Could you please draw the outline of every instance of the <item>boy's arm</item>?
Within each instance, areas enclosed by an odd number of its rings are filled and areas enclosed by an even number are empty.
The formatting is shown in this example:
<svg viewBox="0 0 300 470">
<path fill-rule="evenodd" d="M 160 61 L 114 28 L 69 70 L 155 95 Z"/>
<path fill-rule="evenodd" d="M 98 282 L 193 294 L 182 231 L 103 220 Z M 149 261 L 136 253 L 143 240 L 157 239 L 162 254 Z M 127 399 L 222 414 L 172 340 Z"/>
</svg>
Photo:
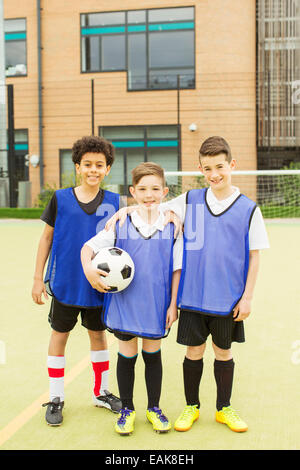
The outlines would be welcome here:
<svg viewBox="0 0 300 470">
<path fill-rule="evenodd" d="M 173 323 L 177 320 L 178 316 L 177 301 L 177 297 L 179 282 L 180 281 L 181 269 L 179 269 L 173 272 L 172 281 L 172 286 L 171 301 L 169 307 L 167 311 L 166 324 L 166 328 L 170 328 Z"/>
<path fill-rule="evenodd" d="M 183 224 L 184 218 L 185 220 L 186 202 L 186 193 L 184 193 L 172 199 L 162 203 L 160 205 L 161 210 L 165 213 L 168 211 L 174 212 Z"/>
<path fill-rule="evenodd" d="M 100 275 L 107 276 L 107 273 L 101 270 L 97 269 L 92 266 L 92 260 L 95 254 L 92 248 L 86 244 L 81 248 L 81 261 L 84 273 L 87 279 L 93 288 L 103 293 L 108 291 L 109 287 L 102 282 Z"/>
<path fill-rule="evenodd" d="M 102 230 L 95 236 L 89 240 L 85 243 L 81 250 L 81 261 L 84 273 L 87 279 L 93 288 L 101 292 L 107 292 L 109 288 L 102 280 L 100 275 L 106 277 L 107 273 L 101 270 L 94 268 L 92 264 L 92 260 L 95 254 L 103 248 L 106 247 L 110 247 L 114 245 L 115 235 L 113 230 L 108 231 Z"/>
<path fill-rule="evenodd" d="M 234 321 L 241 321 L 245 319 L 250 315 L 251 311 L 251 303 L 257 278 L 258 271 L 259 267 L 259 250 L 250 250 L 249 255 L 249 265 L 248 272 L 245 289 L 242 297 L 234 309 L 233 314 Z"/>
<path fill-rule="evenodd" d="M 33 288 L 32 289 L 32 297 L 35 303 L 42 305 L 45 303 L 42 300 L 42 296 L 43 294 L 46 300 L 48 297 L 43 279 L 44 268 L 49 255 L 53 239 L 54 227 L 46 224 L 38 246 L 38 248 L 35 267 Z"/>
</svg>

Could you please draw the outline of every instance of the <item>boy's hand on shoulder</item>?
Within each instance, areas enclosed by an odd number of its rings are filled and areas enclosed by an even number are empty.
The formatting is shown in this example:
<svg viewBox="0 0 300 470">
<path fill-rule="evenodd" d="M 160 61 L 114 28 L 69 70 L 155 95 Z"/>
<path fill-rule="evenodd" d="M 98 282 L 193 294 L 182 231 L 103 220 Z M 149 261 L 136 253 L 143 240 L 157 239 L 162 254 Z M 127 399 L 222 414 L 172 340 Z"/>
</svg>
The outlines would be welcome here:
<svg viewBox="0 0 300 470">
<path fill-rule="evenodd" d="M 110 288 L 103 282 L 101 277 L 99 276 L 103 276 L 105 277 L 109 274 L 104 271 L 91 267 L 86 269 L 85 270 L 85 275 L 88 281 L 94 289 L 98 290 L 99 292 L 104 293 L 108 292 Z"/>
<path fill-rule="evenodd" d="M 177 238 L 177 236 L 181 235 L 183 230 L 183 226 L 181 221 L 180 219 L 173 211 L 169 210 L 164 213 L 165 218 L 164 219 L 164 226 L 171 222 L 174 224 L 175 228 L 174 234 L 174 238 Z"/>
<path fill-rule="evenodd" d="M 246 298 L 242 297 L 236 306 L 233 311 L 233 317 L 234 321 L 242 321 L 244 320 L 250 315 L 251 311 L 251 300 Z"/>
<path fill-rule="evenodd" d="M 44 305 L 45 302 L 42 301 L 42 295 L 44 295 L 45 299 L 48 300 L 48 295 L 46 289 L 46 287 L 43 281 L 44 280 L 41 280 L 35 279 L 33 284 L 32 293 L 32 298 L 35 303 L 39 305 Z"/>
<path fill-rule="evenodd" d="M 119 224 L 121 228 L 126 219 L 127 215 L 134 211 L 134 209 L 135 211 L 137 206 L 127 206 L 129 207 L 124 207 L 118 210 L 107 222 L 105 226 L 105 230 L 108 231 L 111 229 L 114 229 L 117 222 L 119 219 Z"/>
</svg>

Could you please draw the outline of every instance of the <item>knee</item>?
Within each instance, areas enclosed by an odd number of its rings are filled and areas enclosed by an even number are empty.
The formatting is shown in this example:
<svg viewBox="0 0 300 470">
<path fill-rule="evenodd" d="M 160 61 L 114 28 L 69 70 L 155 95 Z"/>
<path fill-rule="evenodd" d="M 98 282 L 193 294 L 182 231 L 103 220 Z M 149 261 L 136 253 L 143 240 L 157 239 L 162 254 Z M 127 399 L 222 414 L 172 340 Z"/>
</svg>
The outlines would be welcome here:
<svg viewBox="0 0 300 470">
<path fill-rule="evenodd" d="M 217 346 L 213 343 L 213 347 L 215 355 L 215 358 L 220 361 L 227 361 L 232 359 L 232 353 L 231 349 L 222 349 Z"/>
<path fill-rule="evenodd" d="M 198 360 L 202 359 L 205 351 L 206 345 L 206 343 L 203 344 L 199 346 L 191 346 L 187 347 L 186 357 L 191 360 Z"/>
<path fill-rule="evenodd" d="M 88 332 L 91 344 L 92 349 L 95 348 L 97 349 L 98 348 L 106 347 L 106 336 L 105 331 L 98 331 L 88 330 Z"/>
<path fill-rule="evenodd" d="M 69 335 L 70 332 L 61 332 L 54 330 L 52 330 L 50 342 L 54 343 L 65 344 L 67 342 Z"/>
</svg>

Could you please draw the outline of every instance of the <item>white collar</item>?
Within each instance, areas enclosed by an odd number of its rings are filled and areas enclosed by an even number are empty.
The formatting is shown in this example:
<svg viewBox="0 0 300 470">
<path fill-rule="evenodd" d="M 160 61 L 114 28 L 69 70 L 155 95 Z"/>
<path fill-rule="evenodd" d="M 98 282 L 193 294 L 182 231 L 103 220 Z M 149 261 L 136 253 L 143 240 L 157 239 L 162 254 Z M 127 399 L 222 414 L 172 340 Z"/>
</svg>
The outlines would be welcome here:
<svg viewBox="0 0 300 470">
<path fill-rule="evenodd" d="M 234 192 L 228 197 L 222 200 L 217 199 L 212 190 L 211 187 L 208 188 L 207 193 L 207 202 L 210 207 L 213 206 L 221 206 L 226 208 L 240 195 L 240 191 L 238 187 L 233 186 L 234 190 Z"/>
<path fill-rule="evenodd" d="M 135 227 L 139 229 L 142 228 L 150 228 L 153 230 L 157 230 L 163 231 L 164 227 L 164 215 L 161 209 L 159 209 L 159 215 L 155 222 L 151 225 L 144 221 L 140 216 L 136 210 L 131 213 L 131 218 L 133 223 Z"/>
</svg>

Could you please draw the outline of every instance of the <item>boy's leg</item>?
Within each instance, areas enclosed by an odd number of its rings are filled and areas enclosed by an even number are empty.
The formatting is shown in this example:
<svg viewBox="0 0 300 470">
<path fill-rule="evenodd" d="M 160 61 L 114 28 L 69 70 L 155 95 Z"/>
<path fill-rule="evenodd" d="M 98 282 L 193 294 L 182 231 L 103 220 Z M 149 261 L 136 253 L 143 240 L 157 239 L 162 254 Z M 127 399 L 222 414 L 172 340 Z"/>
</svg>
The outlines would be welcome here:
<svg viewBox="0 0 300 470">
<path fill-rule="evenodd" d="M 65 359 L 65 348 L 70 332 L 76 324 L 79 311 L 73 307 L 69 307 L 59 303 L 55 298 L 53 298 L 51 304 L 48 320 L 52 328 L 48 351 L 48 357 L 47 361 L 48 369 L 50 392 L 50 401 L 42 406 L 47 406 L 46 416 L 46 420 L 49 425 L 56 426 L 60 425 L 63 422 L 62 411 L 64 404 L 64 381 Z"/>
<path fill-rule="evenodd" d="M 68 332 L 64 333 L 52 330 L 48 351 L 48 356 L 47 361 L 49 381 L 49 402 L 43 404 L 43 406 L 47 406 L 46 415 L 46 423 L 52 426 L 57 426 L 61 425 L 63 420 L 62 411 L 64 404 L 64 381 L 65 361 L 65 357 L 64 353 L 66 344 L 69 334 Z"/>
<path fill-rule="evenodd" d="M 225 424 L 227 424 L 230 429 L 236 432 L 242 432 L 247 431 L 248 427 L 246 423 L 241 419 L 235 410 L 231 407 L 230 402 L 232 390 L 234 370 L 234 362 L 232 356 L 231 349 L 221 349 L 213 343 L 213 348 L 215 353 L 214 372 L 217 388 L 217 404 L 216 421 Z"/>
<path fill-rule="evenodd" d="M 189 311 L 181 310 L 179 318 L 177 338 L 177 343 L 188 346 L 183 364 L 183 373 L 185 397 L 187 403 L 182 413 L 176 421 L 174 426 L 177 431 L 186 431 L 190 429 L 194 421 L 198 420 L 200 403 L 199 398 L 199 391 L 203 370 L 203 357 L 206 346 L 206 342 L 209 332 L 207 321 L 204 315 Z"/>
<path fill-rule="evenodd" d="M 130 435 L 134 430 L 135 413 L 133 401 L 133 394 L 135 374 L 135 365 L 138 353 L 137 350 L 137 339 L 125 334 L 121 334 L 115 333 L 115 335 L 119 340 L 119 349 L 117 365 L 117 377 L 120 397 L 122 405 L 118 419 L 115 425 L 115 431 L 121 435 Z"/>
<path fill-rule="evenodd" d="M 159 402 L 161 393 L 162 381 L 162 368 L 161 351 L 160 347 L 161 345 L 161 340 L 155 340 L 143 339 L 143 344 L 142 355 L 144 360 L 145 366 L 145 379 L 147 391 L 148 401 L 148 408 L 152 408 L 156 407 L 159 408 Z"/>
<path fill-rule="evenodd" d="M 216 382 L 217 388 L 217 402 L 216 404 L 218 412 L 223 409 L 221 408 L 230 406 L 230 402 L 232 390 L 234 371 L 234 361 L 233 361 L 231 349 L 222 349 L 212 343 L 215 355 L 214 368 L 214 374 Z"/>
<path fill-rule="evenodd" d="M 93 403 L 97 406 L 107 408 L 114 412 L 118 413 L 121 408 L 121 404 L 120 400 L 108 391 L 109 367 L 109 352 L 107 348 L 107 342 L 105 330 L 106 328 L 102 320 L 102 310 L 100 306 L 99 308 L 93 308 L 81 309 L 81 317 L 82 325 L 87 329 L 90 340 L 90 354 L 94 375 Z"/>
<path fill-rule="evenodd" d="M 117 365 L 117 377 L 119 389 L 120 398 L 122 403 L 122 408 L 127 408 L 134 411 L 133 397 L 133 393 L 135 377 L 135 365 L 137 358 L 138 354 L 137 345 L 137 338 L 133 338 L 127 341 L 119 340 L 119 349 Z"/>
<path fill-rule="evenodd" d="M 106 338 L 105 331 L 96 331 L 88 330 L 90 341 L 90 353 L 92 365 L 94 373 L 94 394 L 96 397 L 104 393 L 104 390 L 108 390 L 108 381 L 109 359 L 109 352 L 107 349 L 107 342 Z"/>
<path fill-rule="evenodd" d="M 121 408 L 121 403 L 119 399 L 109 392 L 108 381 L 109 383 L 109 352 L 107 348 L 107 340 L 105 331 L 98 331 L 88 330 L 90 341 L 90 354 L 92 366 L 94 374 L 93 403 L 97 406 L 107 408 L 114 412 L 118 413 Z"/>
<path fill-rule="evenodd" d="M 49 398 L 51 403 L 55 397 L 59 397 L 60 401 L 63 402 L 65 397 L 64 396 L 64 382 L 65 360 L 65 347 L 69 336 L 69 332 L 65 332 L 65 333 L 52 330 L 48 350 L 48 356 L 47 361 L 49 381 Z"/>
<path fill-rule="evenodd" d="M 145 365 L 145 379 L 147 391 L 148 403 L 146 415 L 148 420 L 152 425 L 154 430 L 159 433 L 163 433 L 168 432 L 171 428 L 171 424 L 166 416 L 162 412 L 159 406 L 162 384 L 162 374 L 161 343 L 161 339 L 157 340 L 143 339 L 143 346 L 142 353 Z"/>
<path fill-rule="evenodd" d="M 186 402 L 188 406 L 192 406 L 197 405 L 198 408 L 200 408 L 199 394 L 200 382 L 202 377 L 203 369 L 203 358 L 206 346 L 206 343 L 199 346 L 188 346 L 187 349 L 186 356 L 183 363 L 183 368 L 184 386 L 185 392 Z"/>
<path fill-rule="evenodd" d="M 52 330 L 48 350 L 48 369 L 50 384 L 50 402 L 52 398 L 59 397 L 61 401 L 64 401 L 64 377 L 65 355 L 65 348 L 70 332 L 74 327 L 77 321 L 77 317 L 80 310 L 60 303 L 54 297 L 52 300 L 48 320 L 52 328 Z"/>
<path fill-rule="evenodd" d="M 186 401 L 186 405 L 183 411 L 177 420 L 176 420 L 174 428 L 178 431 L 186 431 L 190 429 L 195 421 L 199 418 L 199 407 L 200 409 L 199 393 L 200 383 L 203 370 L 203 357 L 206 345 L 206 343 L 199 346 L 188 346 L 186 354 L 183 364 L 183 368 L 184 388 Z"/>
</svg>

